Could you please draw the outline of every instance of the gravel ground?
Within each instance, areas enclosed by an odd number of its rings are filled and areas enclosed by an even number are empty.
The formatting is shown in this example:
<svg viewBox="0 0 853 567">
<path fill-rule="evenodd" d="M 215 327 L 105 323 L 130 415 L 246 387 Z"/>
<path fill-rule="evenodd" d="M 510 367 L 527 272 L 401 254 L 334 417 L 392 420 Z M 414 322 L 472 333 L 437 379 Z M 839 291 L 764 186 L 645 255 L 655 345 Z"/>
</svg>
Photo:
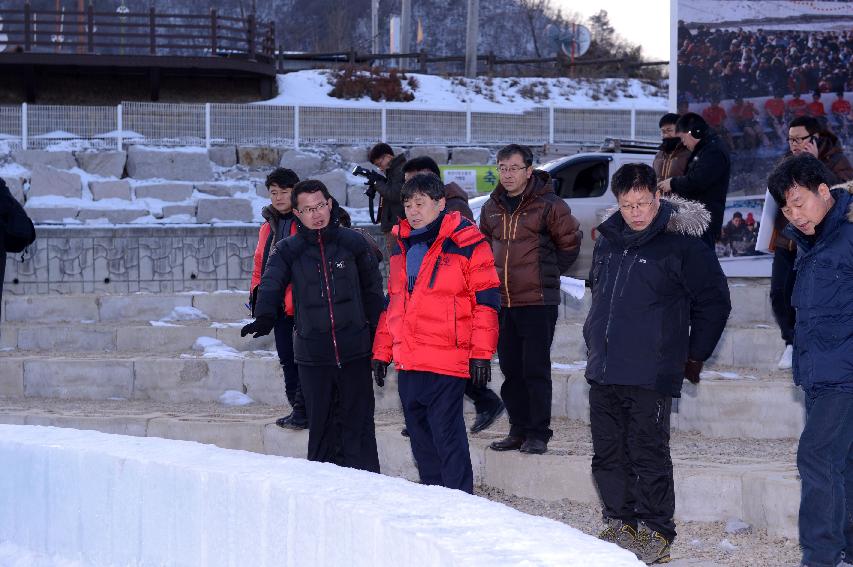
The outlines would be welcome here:
<svg viewBox="0 0 853 567">
<path fill-rule="evenodd" d="M 768 536 L 765 530 L 750 530 L 745 533 L 727 533 L 725 523 L 684 522 L 677 525 L 678 534 L 672 550 L 673 561 L 667 565 L 677 567 L 745 566 L 754 567 L 777 567 L 798 565 L 800 558 L 799 548 L 795 541 Z M 594 535 L 601 529 L 600 510 L 589 506 L 568 501 L 546 502 L 508 495 L 497 489 L 486 487 L 478 487 L 474 490 L 478 495 L 500 502 L 529 514 L 547 517 L 570 525 L 586 533 Z"/>
</svg>

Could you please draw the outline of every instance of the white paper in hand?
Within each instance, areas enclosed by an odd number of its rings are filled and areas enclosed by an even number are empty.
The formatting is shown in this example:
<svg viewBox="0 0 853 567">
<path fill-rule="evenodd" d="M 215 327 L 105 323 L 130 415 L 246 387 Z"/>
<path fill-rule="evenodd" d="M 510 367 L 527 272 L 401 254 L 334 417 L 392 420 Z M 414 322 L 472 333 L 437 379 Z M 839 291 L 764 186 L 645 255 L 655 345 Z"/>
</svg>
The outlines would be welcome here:
<svg viewBox="0 0 853 567">
<path fill-rule="evenodd" d="M 583 300 L 585 293 L 585 281 L 565 276 L 560 276 L 560 290 L 578 300 Z"/>
</svg>

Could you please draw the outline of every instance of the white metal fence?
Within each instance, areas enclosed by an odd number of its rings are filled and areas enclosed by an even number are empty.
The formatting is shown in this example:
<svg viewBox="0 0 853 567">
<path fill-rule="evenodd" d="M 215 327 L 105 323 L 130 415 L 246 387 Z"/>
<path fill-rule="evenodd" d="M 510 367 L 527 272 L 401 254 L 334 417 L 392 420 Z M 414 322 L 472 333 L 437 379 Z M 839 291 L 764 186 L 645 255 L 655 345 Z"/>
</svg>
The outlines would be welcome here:
<svg viewBox="0 0 853 567">
<path fill-rule="evenodd" d="M 532 144 L 586 142 L 599 142 L 607 137 L 655 140 L 659 137 L 657 122 L 664 109 L 623 109 L 540 107 L 517 113 L 484 112 L 472 107 L 462 110 L 415 108 L 392 105 L 377 107 L 281 106 L 251 104 L 194 104 L 127 102 L 116 106 L 0 105 L 0 140 L 14 147 L 39 149 L 54 146 L 117 148 L 126 143 L 209 146 L 226 144 L 292 146 L 320 144 L 369 144 L 378 140 L 399 144 L 490 145 L 512 142 Z"/>
</svg>

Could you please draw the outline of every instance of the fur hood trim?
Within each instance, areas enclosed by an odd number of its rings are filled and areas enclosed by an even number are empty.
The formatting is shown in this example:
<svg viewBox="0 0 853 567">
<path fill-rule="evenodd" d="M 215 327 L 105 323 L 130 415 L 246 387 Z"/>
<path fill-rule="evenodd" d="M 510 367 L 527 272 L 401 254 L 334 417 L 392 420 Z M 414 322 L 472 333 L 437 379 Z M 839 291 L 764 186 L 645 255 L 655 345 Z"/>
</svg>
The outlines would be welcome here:
<svg viewBox="0 0 853 567">
<path fill-rule="evenodd" d="M 702 203 L 685 199 L 676 195 L 671 194 L 665 197 L 661 197 L 661 201 L 669 203 L 673 209 L 666 227 L 666 232 L 677 233 L 692 236 L 701 237 L 710 225 L 711 215 Z M 606 220 L 619 211 L 618 205 L 608 208 L 604 220 Z"/>
</svg>

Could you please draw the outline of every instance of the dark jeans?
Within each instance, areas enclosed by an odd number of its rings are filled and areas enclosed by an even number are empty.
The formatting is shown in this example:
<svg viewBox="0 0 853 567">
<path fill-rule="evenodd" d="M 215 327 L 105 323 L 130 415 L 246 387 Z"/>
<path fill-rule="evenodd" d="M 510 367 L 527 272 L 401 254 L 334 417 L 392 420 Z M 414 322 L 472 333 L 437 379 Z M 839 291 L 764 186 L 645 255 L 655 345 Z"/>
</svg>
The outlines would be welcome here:
<svg viewBox="0 0 853 567">
<path fill-rule="evenodd" d="M 499 315 L 499 337 L 497 349 L 500 367 L 504 380 L 501 390 L 501 397 L 506 407 L 510 423 L 510 435 L 549 441 L 553 433 L 550 427 L 552 392 L 550 348 L 553 339 L 558 312 L 558 305 L 501 308 Z"/>
<path fill-rule="evenodd" d="M 796 259 L 796 250 L 792 251 L 785 248 L 776 248 L 773 259 L 772 266 L 770 290 L 770 299 L 774 317 L 781 331 L 782 338 L 787 345 L 793 344 L 794 328 L 796 312 L 791 303 L 792 296 L 795 280 L 794 264 Z"/>
<path fill-rule="evenodd" d="M 800 545 L 803 551 L 803 563 L 813 567 L 835 567 L 840 560 L 842 552 L 846 553 L 848 562 L 853 560 L 853 393 L 826 388 L 818 393 L 806 393 L 806 423 L 800 438 L 797 456 L 797 462 L 802 488 L 799 516 Z"/>
<path fill-rule="evenodd" d="M 300 378 L 307 408 L 309 433 L 307 458 L 312 461 L 331 462 L 342 466 L 376 472 L 380 472 L 375 434 L 373 383 L 370 366 L 370 357 L 345 363 L 339 368 L 333 365 L 325 366 L 299 365 Z"/>
<path fill-rule="evenodd" d="M 421 483 L 431 485 L 438 485 L 473 493 L 473 476 L 467 435 L 463 414 L 463 395 L 467 379 L 427 372 L 401 370 L 398 374 L 398 388 L 413 453 L 418 469 Z"/>
<path fill-rule="evenodd" d="M 674 517 L 675 504 L 673 470 L 669 447 L 671 398 L 654 391 L 633 386 L 592 384 L 589 392 L 590 422 L 593 445 L 592 471 L 603 505 L 605 517 L 618 519 L 635 526 L 639 520 L 671 541 L 676 535 Z"/>
<path fill-rule="evenodd" d="M 487 386 L 475 386 L 472 380 L 464 380 L 465 384 L 464 394 L 471 399 L 474 404 L 476 413 L 480 413 L 494 411 L 501 402 L 500 398 Z"/>
<path fill-rule="evenodd" d="M 284 376 L 285 392 L 288 401 L 292 408 L 296 418 L 302 420 L 306 419 L 304 399 L 299 380 L 299 371 L 294 359 L 293 336 L 294 318 L 286 316 L 277 318 L 274 328 L 274 333 L 276 348 Z"/>
</svg>

